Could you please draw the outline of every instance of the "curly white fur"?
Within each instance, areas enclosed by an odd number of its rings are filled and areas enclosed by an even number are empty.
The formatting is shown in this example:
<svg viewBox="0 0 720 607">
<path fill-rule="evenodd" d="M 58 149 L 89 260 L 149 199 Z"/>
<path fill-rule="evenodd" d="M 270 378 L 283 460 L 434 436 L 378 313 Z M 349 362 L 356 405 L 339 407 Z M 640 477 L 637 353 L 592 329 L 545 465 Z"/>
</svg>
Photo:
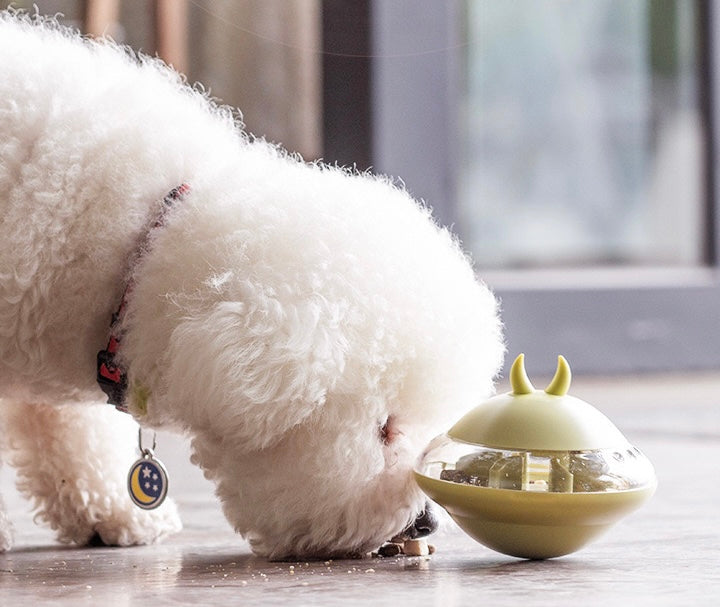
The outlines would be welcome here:
<svg viewBox="0 0 720 607">
<path fill-rule="evenodd" d="M 92 529 L 112 544 L 150 541 L 174 527 L 170 516 L 158 514 L 155 530 L 139 529 L 138 514 L 119 511 L 107 462 L 84 473 L 85 461 L 68 462 L 83 508 L 62 496 L 63 453 L 82 448 L 100 458 L 111 441 L 77 429 L 98 423 L 77 407 L 60 422 L 42 405 L 101 400 L 94 378 L 95 355 L 107 340 L 108 321 L 122 291 L 130 258 L 165 193 L 182 182 L 191 183 L 191 192 L 173 211 L 135 271 L 122 348 L 131 384 L 151 393 L 147 410 L 131 389 L 129 409 L 142 424 L 173 427 L 192 435 L 193 460 L 214 480 L 227 517 L 259 554 L 273 557 L 345 554 L 372 549 L 405 527 L 424 506 L 410 472 L 415 457 L 434 433 L 490 392 L 503 352 L 495 299 L 475 277 L 470 264 L 450 234 L 436 226 L 427 210 L 388 180 L 299 160 L 270 145 L 246 136 L 230 110 L 217 106 L 156 60 L 135 57 L 112 44 L 86 41 L 55 25 L 0 12 L 0 336 L 0 396 L 9 411 L 11 460 L 20 466 L 23 489 L 37 500 L 42 518 L 58 529 L 61 538 L 84 542 Z M 392 431 L 386 445 L 379 430 L 389 418 Z"/>
</svg>

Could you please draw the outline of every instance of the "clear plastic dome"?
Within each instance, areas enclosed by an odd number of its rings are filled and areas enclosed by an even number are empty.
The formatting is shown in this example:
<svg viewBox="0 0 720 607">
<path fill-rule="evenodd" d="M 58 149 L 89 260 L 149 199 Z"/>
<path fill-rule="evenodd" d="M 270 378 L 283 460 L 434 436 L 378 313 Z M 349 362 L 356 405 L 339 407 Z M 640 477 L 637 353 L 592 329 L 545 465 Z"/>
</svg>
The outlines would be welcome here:
<svg viewBox="0 0 720 607">
<path fill-rule="evenodd" d="M 578 451 L 562 451 L 503 449 L 464 442 L 443 433 L 432 441 L 415 466 L 415 470 L 418 474 L 434 479 L 458 484 L 497 489 L 552 493 L 595 493 L 625 491 L 647 487 L 655 482 L 654 469 L 648 459 L 636 448 L 628 444 L 619 448 Z"/>
</svg>

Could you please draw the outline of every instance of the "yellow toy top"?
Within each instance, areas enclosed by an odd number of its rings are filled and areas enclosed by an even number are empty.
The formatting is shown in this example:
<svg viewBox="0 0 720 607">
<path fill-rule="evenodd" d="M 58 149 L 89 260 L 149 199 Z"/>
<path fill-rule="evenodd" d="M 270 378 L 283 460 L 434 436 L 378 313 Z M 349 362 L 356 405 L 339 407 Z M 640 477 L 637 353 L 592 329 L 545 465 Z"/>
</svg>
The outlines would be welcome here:
<svg viewBox="0 0 720 607">
<path fill-rule="evenodd" d="M 567 394 L 571 381 L 571 369 L 563 356 L 558 356 L 558 366 L 554 377 L 545 390 L 536 390 L 527 376 L 524 365 L 524 355 L 520 354 L 513 363 L 510 373 L 511 392 L 493 397 L 477 406 L 456 423 L 448 432 L 449 437 L 468 443 L 483 445 L 501 449 L 514 449 L 552 451 L 583 451 L 613 448 L 626 448 L 630 445 L 625 437 L 607 417 L 588 403 Z"/>
</svg>

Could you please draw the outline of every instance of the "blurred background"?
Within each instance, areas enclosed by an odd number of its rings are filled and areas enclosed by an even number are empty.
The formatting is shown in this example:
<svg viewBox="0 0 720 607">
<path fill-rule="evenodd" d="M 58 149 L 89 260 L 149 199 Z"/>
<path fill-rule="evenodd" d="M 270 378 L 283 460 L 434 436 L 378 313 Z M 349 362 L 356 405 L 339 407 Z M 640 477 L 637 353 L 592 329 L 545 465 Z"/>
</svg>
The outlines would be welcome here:
<svg viewBox="0 0 720 607">
<path fill-rule="evenodd" d="M 716 164 L 718 40 L 720 17 L 709 0 L 43 0 L 0 2 L 0 7 L 37 8 L 95 36 L 108 35 L 143 52 L 159 55 L 223 103 L 240 108 L 248 130 L 305 157 L 392 175 L 432 208 L 437 220 L 457 233 L 479 273 L 501 300 L 510 361 L 523 350 L 531 373 L 550 373 L 558 353 L 564 353 L 578 372 L 603 373 L 720 368 L 720 295 Z"/>
</svg>

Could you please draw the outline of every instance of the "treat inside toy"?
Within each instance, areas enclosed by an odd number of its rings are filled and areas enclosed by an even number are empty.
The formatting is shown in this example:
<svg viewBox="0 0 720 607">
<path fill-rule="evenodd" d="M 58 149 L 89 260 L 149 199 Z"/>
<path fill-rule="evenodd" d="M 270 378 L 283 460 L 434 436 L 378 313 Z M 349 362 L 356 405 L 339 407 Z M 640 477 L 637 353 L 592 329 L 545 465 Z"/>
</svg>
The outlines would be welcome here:
<svg viewBox="0 0 720 607">
<path fill-rule="evenodd" d="M 575 493 L 583 492 L 621 491 L 645 486 L 652 477 L 653 471 L 647 460 L 637 448 L 631 446 L 621 450 L 609 449 L 590 451 L 535 451 L 503 450 L 461 443 L 450 439 L 433 450 L 432 457 L 426 458 L 424 473 L 432 477 L 447 481 L 491 488 L 526 491 Z"/>
<path fill-rule="evenodd" d="M 417 482 L 428 495 L 443 506 L 463 529 L 480 542 L 500 552 L 526 558 L 547 558 L 563 555 L 578 549 L 651 496 L 656 484 L 653 466 L 645 456 L 625 438 L 609 419 L 589 404 L 567 394 L 571 379 L 570 367 L 564 357 L 559 357 L 557 374 L 544 391 L 534 389 L 525 372 L 523 355 L 519 355 L 511 370 L 511 392 L 491 398 L 468 413 L 447 432 L 434 439 L 417 462 L 415 472 Z"/>
</svg>

